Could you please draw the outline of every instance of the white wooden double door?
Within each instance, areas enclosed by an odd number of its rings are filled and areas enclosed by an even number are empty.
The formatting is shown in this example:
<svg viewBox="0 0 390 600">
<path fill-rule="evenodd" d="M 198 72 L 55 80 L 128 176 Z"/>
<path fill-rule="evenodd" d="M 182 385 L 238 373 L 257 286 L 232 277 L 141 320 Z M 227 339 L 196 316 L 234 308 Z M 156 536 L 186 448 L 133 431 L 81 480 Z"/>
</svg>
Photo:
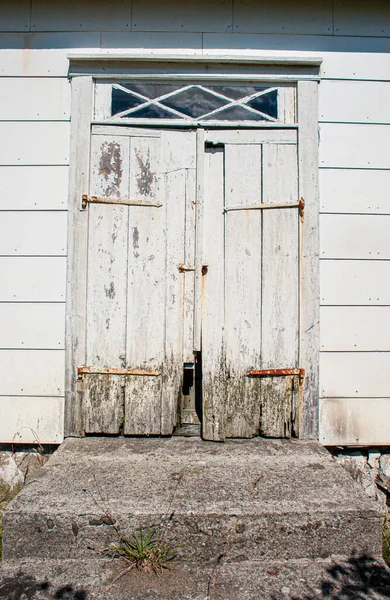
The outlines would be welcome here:
<svg viewBox="0 0 390 600">
<path fill-rule="evenodd" d="M 89 197 L 85 200 L 88 212 L 88 258 L 86 324 L 87 364 L 79 366 L 83 379 L 83 416 L 85 433 L 144 435 L 171 435 L 178 421 L 184 363 L 193 363 L 195 350 L 202 366 L 202 434 L 205 439 L 222 440 L 227 437 L 290 436 L 296 420 L 298 388 L 296 376 L 248 377 L 248 369 L 297 369 L 299 357 L 299 251 L 300 219 L 298 207 L 297 136 L 295 129 L 231 130 L 198 130 L 142 129 L 119 126 L 95 126 L 92 131 Z"/>
</svg>

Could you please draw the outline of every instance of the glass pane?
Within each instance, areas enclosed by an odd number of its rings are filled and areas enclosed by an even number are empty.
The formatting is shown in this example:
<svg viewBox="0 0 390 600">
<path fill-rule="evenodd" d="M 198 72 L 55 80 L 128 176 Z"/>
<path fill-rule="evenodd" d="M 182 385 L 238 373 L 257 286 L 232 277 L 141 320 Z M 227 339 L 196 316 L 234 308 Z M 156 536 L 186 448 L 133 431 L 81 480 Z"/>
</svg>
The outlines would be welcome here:
<svg viewBox="0 0 390 600">
<path fill-rule="evenodd" d="M 111 116 L 130 109 L 144 103 L 144 101 L 132 95 L 114 87 L 113 86 L 112 93 L 112 97 Z"/>
<path fill-rule="evenodd" d="M 272 91 L 272 92 L 262 95 L 251 100 L 246 104 L 249 106 L 266 114 L 273 118 L 277 119 L 278 115 L 278 108 L 277 104 L 278 94 L 277 90 Z"/>
<path fill-rule="evenodd" d="M 206 91 L 194 86 L 173 96 L 161 101 L 161 103 L 179 111 L 190 117 L 197 118 L 214 110 L 227 103 L 223 100 Z"/>
<path fill-rule="evenodd" d="M 241 120 L 262 121 L 266 120 L 263 116 L 257 113 L 248 110 L 243 106 L 231 106 L 205 118 L 205 120 L 228 120 L 237 121 Z"/>
<path fill-rule="evenodd" d="M 270 86 L 207 86 L 207 88 L 235 100 L 239 99 L 255 94 L 255 93 L 267 90 Z"/>
<path fill-rule="evenodd" d="M 185 85 L 182 83 L 178 84 L 164 83 L 157 83 L 139 82 L 134 83 L 120 84 L 128 89 L 136 92 L 150 99 L 155 99 L 161 96 L 172 92 L 181 89 Z"/>
<path fill-rule="evenodd" d="M 148 119 L 146 118 L 155 119 L 171 119 L 180 118 L 180 116 L 177 116 L 168 111 L 165 111 L 162 107 L 155 105 L 149 105 L 139 109 L 131 113 L 128 118 L 139 118 Z M 125 114 L 124 118 L 127 117 Z"/>
</svg>

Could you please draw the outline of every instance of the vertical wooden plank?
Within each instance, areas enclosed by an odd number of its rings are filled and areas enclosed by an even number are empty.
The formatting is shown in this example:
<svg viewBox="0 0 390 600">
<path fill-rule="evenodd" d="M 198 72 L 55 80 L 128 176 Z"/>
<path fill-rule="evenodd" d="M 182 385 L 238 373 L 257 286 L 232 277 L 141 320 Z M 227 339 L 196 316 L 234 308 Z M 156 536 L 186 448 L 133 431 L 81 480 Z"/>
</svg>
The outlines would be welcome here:
<svg viewBox="0 0 390 600">
<path fill-rule="evenodd" d="M 124 376 L 106 374 L 102 375 L 94 374 L 84 374 L 83 391 L 83 407 L 84 429 L 86 433 L 96 433 L 119 434 L 123 421 L 124 411 L 123 403 L 124 393 L 123 389 L 124 383 Z"/>
<path fill-rule="evenodd" d="M 300 81 L 298 85 L 299 163 L 299 196 L 305 198 L 305 210 L 304 225 L 301 229 L 301 268 L 300 277 L 301 281 L 300 322 L 300 362 L 306 373 L 303 386 L 303 409 L 300 437 L 318 439 L 319 354 L 319 234 L 318 157 L 318 83 L 308 81 Z"/>
<path fill-rule="evenodd" d="M 166 221 L 165 222 L 166 248 L 165 275 L 166 284 L 165 293 L 165 337 L 163 387 L 161 415 L 161 434 L 171 434 L 176 424 L 183 377 L 184 317 L 184 301 L 185 285 L 187 282 L 187 295 L 190 296 L 189 283 L 186 275 L 193 275 L 193 272 L 180 273 L 178 268 L 180 263 L 188 265 L 187 259 L 191 257 L 191 248 L 186 253 L 185 226 L 186 214 L 191 195 L 187 199 L 187 173 L 190 168 L 195 169 L 196 137 L 195 132 L 187 131 L 165 131 L 161 135 L 163 163 L 161 167 L 165 174 L 165 192 L 164 200 Z M 186 304 L 190 314 L 187 315 L 187 329 L 188 327 L 188 317 L 193 319 L 193 297 L 191 307 Z"/>
<path fill-rule="evenodd" d="M 194 351 L 200 352 L 202 348 L 202 290 L 203 282 L 202 267 L 203 261 L 204 211 L 205 179 L 205 133 L 203 129 L 197 129 L 196 135 L 197 137 L 196 163 L 196 204 L 195 227 L 195 258 L 194 262 L 195 268 L 195 286 L 194 309 Z"/>
<path fill-rule="evenodd" d="M 65 392 L 65 436 L 81 435 L 82 429 L 82 420 L 81 399 L 76 390 L 77 365 L 85 364 L 86 356 L 86 297 L 88 213 L 81 210 L 81 196 L 88 192 L 89 167 L 90 126 L 92 116 L 93 96 L 93 83 L 91 77 L 79 77 L 72 80 L 72 93 L 71 154 L 70 192 L 69 201 L 67 295 L 66 328 L 66 359 Z"/>
<path fill-rule="evenodd" d="M 204 439 L 209 440 L 221 441 L 225 438 L 224 406 L 226 391 L 226 376 L 223 333 L 224 323 L 224 223 L 223 215 L 224 201 L 224 147 L 209 148 L 205 152 L 203 147 L 205 165 L 204 178 L 204 213 L 208 217 L 204 220 L 203 235 L 203 260 L 207 267 L 207 272 L 203 277 L 203 286 L 201 292 L 201 296 L 203 300 L 202 320 L 203 412 L 202 435 Z"/>
<path fill-rule="evenodd" d="M 191 267 L 195 265 L 195 224 L 196 202 L 196 170 L 193 168 L 186 169 L 185 193 L 184 256 L 184 263 Z M 195 278 L 194 271 L 187 271 L 183 274 L 184 280 L 183 305 L 183 362 L 194 362 L 194 308 Z M 194 144 L 194 153 L 196 156 L 196 144 Z"/>
<path fill-rule="evenodd" d="M 87 329 L 87 365 L 96 367 L 121 368 L 125 359 L 126 343 L 127 258 L 128 246 L 128 206 L 108 204 L 90 204 L 88 208 L 89 218 Z M 103 196 L 127 197 L 129 185 L 129 138 L 122 136 L 118 137 L 93 135 L 91 150 L 91 195 Z"/>
<path fill-rule="evenodd" d="M 262 320 L 261 333 L 261 368 L 294 368 L 298 366 L 299 294 L 299 216 L 297 208 L 283 208 L 263 211 L 263 240 Z M 278 144 L 265 144 L 263 148 L 263 170 L 264 202 L 271 203 L 297 202 L 298 197 L 297 147 Z M 292 404 L 291 381 L 289 386 L 285 377 L 262 378 L 261 386 L 263 403 L 260 431 L 262 435 L 282 437 L 290 431 Z"/>
<path fill-rule="evenodd" d="M 165 272 L 166 258 L 165 205 L 159 208 L 129 206 L 128 292 L 127 297 L 127 326 L 126 361 L 129 368 L 164 370 L 165 318 L 165 289 L 166 281 Z M 136 435 L 161 434 L 161 396 L 162 392 L 161 377 L 127 376 L 126 380 L 125 393 L 125 412 L 124 433 Z M 161 172 L 160 138 L 132 137 L 130 147 L 130 197 L 165 202 Z"/>
<path fill-rule="evenodd" d="M 252 437 L 259 433 L 260 413 L 260 379 L 245 377 L 246 371 L 259 365 L 260 346 L 261 304 L 261 237 L 262 215 L 260 210 L 239 210 L 225 212 L 225 324 L 226 380 L 225 419 L 225 437 Z M 230 144 L 225 146 L 225 207 L 259 204 L 262 200 L 262 145 L 238 145 Z"/>
<path fill-rule="evenodd" d="M 128 207 L 109 204 L 90 204 L 88 208 L 89 216 L 88 269 L 87 288 L 87 350 L 86 365 L 94 367 L 120 368 L 124 365 L 126 348 L 127 262 L 128 240 Z M 129 180 L 129 138 L 124 136 L 110 136 L 92 135 L 91 152 L 91 176 L 90 191 L 91 195 L 124 197 L 128 196 Z M 120 376 L 114 376 L 90 374 L 84 377 L 83 396 L 83 410 L 85 431 L 89 433 L 119 433 L 124 418 L 124 396 L 122 383 Z"/>
</svg>

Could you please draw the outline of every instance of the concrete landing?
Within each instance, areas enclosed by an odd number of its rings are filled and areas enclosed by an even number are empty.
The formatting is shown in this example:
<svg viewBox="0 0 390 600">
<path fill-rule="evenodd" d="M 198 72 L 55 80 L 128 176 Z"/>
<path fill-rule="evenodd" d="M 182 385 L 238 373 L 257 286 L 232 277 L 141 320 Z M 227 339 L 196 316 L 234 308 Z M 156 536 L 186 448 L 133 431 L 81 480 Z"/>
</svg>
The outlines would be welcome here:
<svg viewBox="0 0 390 600">
<path fill-rule="evenodd" d="M 27 486 L 8 507 L 4 519 L 2 585 L 7 577 L 51 578 L 53 587 L 38 593 L 49 593 L 69 579 L 69 585 L 83 584 L 88 591 L 88 598 L 123 598 L 118 590 L 127 589 L 126 599 L 167 598 L 208 598 L 207 590 L 216 568 L 221 571 L 218 577 L 219 592 L 215 589 L 212 598 L 315 598 L 323 596 L 305 596 L 304 587 L 315 582 L 320 593 L 331 563 L 344 564 L 368 555 L 378 561 L 374 564 L 388 574 L 380 559 L 382 519 L 377 507 L 319 443 L 285 440 L 229 441 L 223 444 L 204 442 L 197 438 L 147 439 L 104 438 L 83 439 L 67 439 L 42 470 L 38 478 Z M 161 585 L 136 573 L 131 573 L 118 582 L 116 595 L 107 595 L 103 588 L 121 568 L 117 562 L 107 562 L 102 549 L 117 539 L 114 529 L 107 516 L 107 509 L 125 534 L 136 531 L 140 525 L 164 529 L 164 538 L 172 544 L 181 546 L 173 571 L 163 576 L 164 587 L 148 591 L 147 585 Z M 22 575 L 16 575 L 23 560 Z M 263 585 L 261 595 L 256 587 L 258 583 Z M 65 597 L 83 600 L 82 595 Z"/>
</svg>

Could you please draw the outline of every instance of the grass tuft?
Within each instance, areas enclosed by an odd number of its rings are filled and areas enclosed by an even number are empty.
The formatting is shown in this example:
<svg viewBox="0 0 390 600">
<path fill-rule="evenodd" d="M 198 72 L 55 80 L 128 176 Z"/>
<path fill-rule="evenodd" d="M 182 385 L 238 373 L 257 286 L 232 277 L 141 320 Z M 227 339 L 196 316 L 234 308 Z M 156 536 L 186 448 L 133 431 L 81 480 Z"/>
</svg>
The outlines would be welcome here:
<svg viewBox="0 0 390 600">
<path fill-rule="evenodd" d="M 107 549 L 113 558 L 120 558 L 126 561 L 129 566 L 148 572 L 152 572 L 158 575 L 165 569 L 169 568 L 169 564 L 177 555 L 177 549 L 172 547 L 156 534 L 156 530 L 145 530 L 141 527 L 138 533 L 134 533 L 129 537 L 121 535 L 118 543 L 111 544 Z"/>
</svg>

